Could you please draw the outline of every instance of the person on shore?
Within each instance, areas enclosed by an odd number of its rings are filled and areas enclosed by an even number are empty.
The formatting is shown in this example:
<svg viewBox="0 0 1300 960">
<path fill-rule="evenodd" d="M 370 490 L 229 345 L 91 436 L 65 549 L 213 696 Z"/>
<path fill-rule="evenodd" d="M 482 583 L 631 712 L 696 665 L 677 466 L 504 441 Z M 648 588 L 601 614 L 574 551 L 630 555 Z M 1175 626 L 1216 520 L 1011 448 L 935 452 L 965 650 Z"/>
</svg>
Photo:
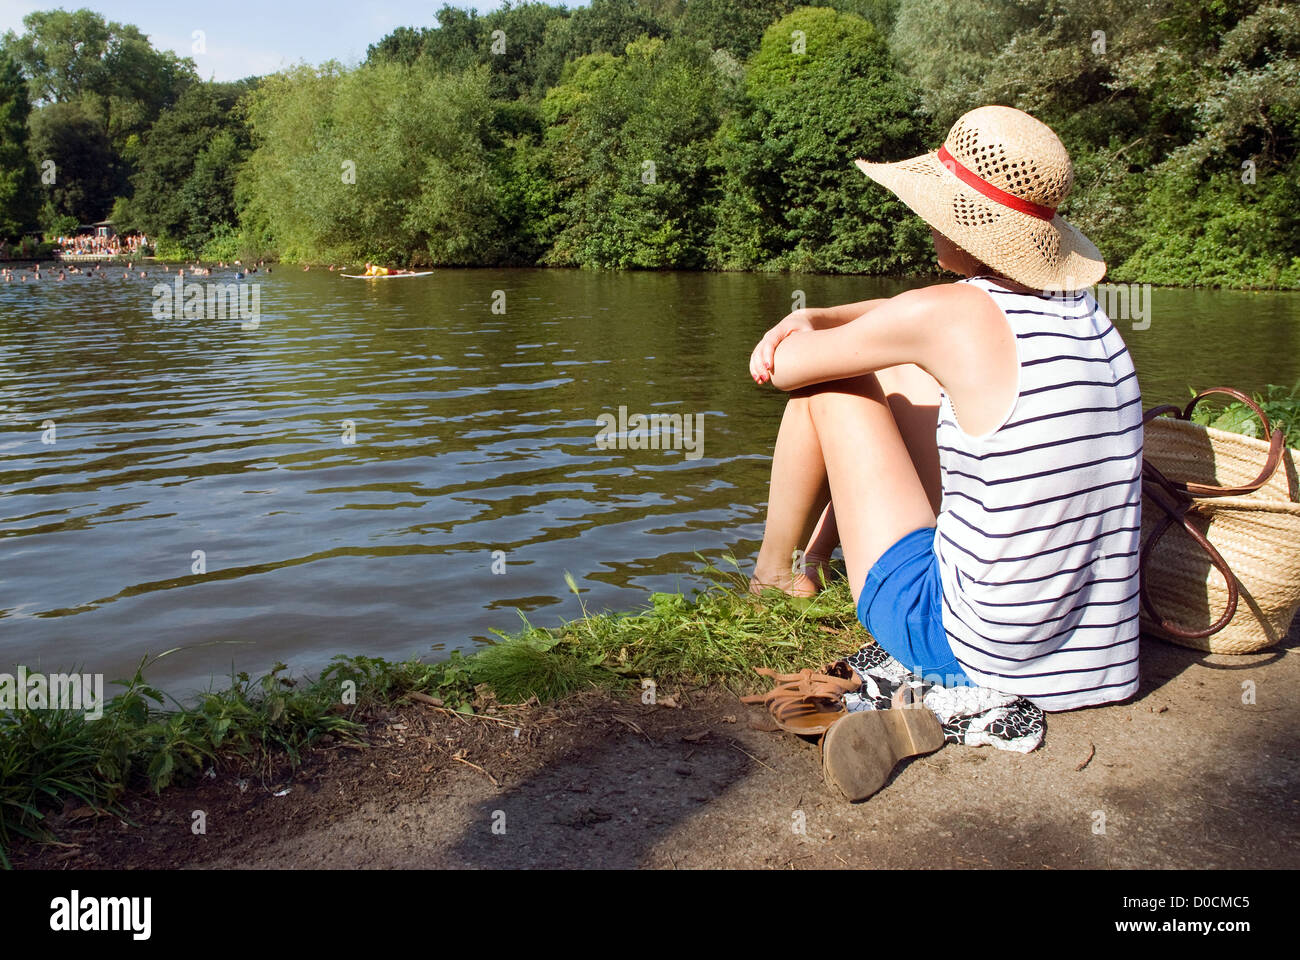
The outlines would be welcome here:
<svg viewBox="0 0 1300 960">
<path fill-rule="evenodd" d="M 914 673 L 944 687 L 970 685 L 1024 698 L 1046 711 L 1067 710 L 1129 698 L 1138 690 L 1138 567 L 1143 408 L 1133 364 L 1120 334 L 1088 291 L 1107 271 L 1097 247 L 1056 212 L 1069 193 L 1073 175 L 1067 150 L 1049 127 L 1016 108 L 987 105 L 961 116 L 938 151 L 896 163 L 856 162 L 864 174 L 892 191 L 929 224 L 940 267 L 963 277 L 882 299 L 827 308 L 796 310 L 765 334 L 750 355 L 750 376 L 790 393 L 774 449 L 765 531 L 751 587 L 806 595 L 820 588 L 831 551 L 840 544 L 859 618 L 883 650 Z M 832 735 L 842 723 L 870 724 L 864 711 L 831 724 L 823 744 L 827 775 L 849 795 L 853 762 L 832 750 Z M 805 569 L 792 571 L 790 556 L 805 542 Z"/>
</svg>

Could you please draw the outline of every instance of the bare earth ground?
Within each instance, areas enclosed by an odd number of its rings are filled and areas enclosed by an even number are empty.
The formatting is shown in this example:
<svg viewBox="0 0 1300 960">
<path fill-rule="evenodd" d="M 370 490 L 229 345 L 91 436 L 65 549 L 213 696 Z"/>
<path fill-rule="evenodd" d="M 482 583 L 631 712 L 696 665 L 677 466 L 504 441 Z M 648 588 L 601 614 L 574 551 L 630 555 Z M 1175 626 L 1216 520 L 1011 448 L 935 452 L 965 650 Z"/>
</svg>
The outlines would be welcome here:
<svg viewBox="0 0 1300 960">
<path fill-rule="evenodd" d="M 1300 663 L 1295 631 L 1282 648 L 1249 657 L 1210 656 L 1144 639 L 1142 690 L 1130 703 L 1049 716 L 1044 747 L 1029 755 L 951 745 L 901 766 L 885 789 L 861 805 L 843 803 L 823 784 L 816 743 L 752 727 L 763 716 L 722 690 L 678 691 L 678 708 L 592 694 L 552 707 L 494 708 L 505 722 L 459 717 L 418 705 L 396 711 L 372 726 L 372 747 L 356 750 L 337 744 L 315 751 L 293 775 L 239 782 L 233 772 L 127 802 L 132 825 L 79 808 L 53 818 L 60 845 L 23 845 L 13 851 L 16 866 L 32 868 L 197 868 L 705 867 L 1294 868 L 1300 865 L 1300 758 L 1295 734 L 1300 718 Z M 192 812 L 206 813 L 206 835 L 192 833 Z M 1243 703 L 1245 681 L 1253 681 L 1255 704 Z"/>
</svg>

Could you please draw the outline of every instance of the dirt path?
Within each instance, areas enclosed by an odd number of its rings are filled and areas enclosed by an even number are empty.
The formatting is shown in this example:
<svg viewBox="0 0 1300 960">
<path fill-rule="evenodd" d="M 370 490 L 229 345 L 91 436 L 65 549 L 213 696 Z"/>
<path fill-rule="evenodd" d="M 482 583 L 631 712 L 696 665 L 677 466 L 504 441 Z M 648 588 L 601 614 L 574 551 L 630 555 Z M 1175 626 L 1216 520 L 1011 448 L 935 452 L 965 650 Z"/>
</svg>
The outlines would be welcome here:
<svg viewBox="0 0 1300 960">
<path fill-rule="evenodd" d="M 749 727 L 750 709 L 721 691 L 684 692 L 678 709 L 592 695 L 551 708 L 499 711 L 509 722 L 459 718 L 420 707 L 405 708 L 375 726 L 374 747 L 360 751 L 335 746 L 315 752 L 291 779 L 244 784 L 227 775 L 130 803 L 131 828 L 114 818 L 55 818 L 63 846 L 18 847 L 15 865 L 34 867 L 400 868 L 409 867 L 1143 867 L 1300 867 L 1299 658 L 1294 637 L 1280 650 L 1245 658 L 1211 657 L 1144 640 L 1142 690 L 1132 703 L 1049 716 L 1046 744 L 1029 756 L 952 745 L 900 768 L 888 787 L 865 803 L 851 806 L 833 797 L 821 780 L 816 744 Z M 190 830 L 195 809 L 206 813 L 206 835 Z M 1254 704 L 1242 703 L 1246 681 L 1254 682 Z"/>
</svg>

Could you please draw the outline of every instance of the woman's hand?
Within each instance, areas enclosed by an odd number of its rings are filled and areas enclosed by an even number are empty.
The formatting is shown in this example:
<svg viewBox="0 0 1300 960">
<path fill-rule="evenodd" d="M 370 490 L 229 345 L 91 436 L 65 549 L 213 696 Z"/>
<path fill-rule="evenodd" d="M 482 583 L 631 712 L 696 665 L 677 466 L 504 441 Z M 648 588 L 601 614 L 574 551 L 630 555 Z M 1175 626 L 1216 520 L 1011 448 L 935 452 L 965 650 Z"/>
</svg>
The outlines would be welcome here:
<svg viewBox="0 0 1300 960">
<path fill-rule="evenodd" d="M 751 376 L 759 385 L 771 380 L 775 351 L 779 344 L 792 333 L 799 331 L 807 331 L 815 329 L 812 319 L 813 309 L 801 308 L 790 313 L 764 335 L 752 352 L 749 367 Z"/>
</svg>

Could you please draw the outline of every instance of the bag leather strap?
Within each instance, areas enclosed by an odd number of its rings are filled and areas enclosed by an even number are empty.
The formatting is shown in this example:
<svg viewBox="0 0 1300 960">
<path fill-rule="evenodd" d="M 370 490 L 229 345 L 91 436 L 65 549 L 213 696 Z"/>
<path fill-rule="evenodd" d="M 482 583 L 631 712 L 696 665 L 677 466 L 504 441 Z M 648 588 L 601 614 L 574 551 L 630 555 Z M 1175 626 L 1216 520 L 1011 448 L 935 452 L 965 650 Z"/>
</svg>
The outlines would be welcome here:
<svg viewBox="0 0 1300 960">
<path fill-rule="evenodd" d="M 1284 438 L 1280 429 L 1271 427 L 1265 414 L 1250 397 L 1232 388 L 1216 387 L 1198 392 L 1184 408 L 1168 405 L 1159 406 L 1145 412 L 1143 424 L 1170 412 L 1178 419 L 1189 421 L 1198 402 L 1210 394 L 1225 394 L 1247 405 L 1257 416 L 1270 442 L 1269 452 L 1262 470 L 1255 480 L 1245 485 L 1230 487 L 1169 480 L 1154 464 L 1144 458 L 1142 473 L 1142 491 L 1151 502 L 1160 507 L 1164 514 L 1152 530 L 1141 550 L 1139 563 L 1141 604 L 1149 616 L 1170 634 L 1185 639 L 1202 639 L 1223 629 L 1235 615 L 1239 599 L 1238 583 L 1226 560 L 1190 520 L 1187 515 L 1198 510 L 1197 499 L 1250 494 L 1259 489 L 1270 479 L 1280 463 L 1284 447 Z M 1155 545 L 1175 523 L 1180 523 L 1226 581 L 1229 595 L 1224 613 L 1207 628 L 1200 630 L 1186 629 L 1162 616 L 1156 609 L 1148 591 L 1145 573 Z"/>
<path fill-rule="evenodd" d="M 1269 449 L 1264 466 L 1256 479 L 1248 484 L 1231 487 L 1169 481 L 1176 487 L 1195 497 L 1236 496 L 1252 493 L 1260 488 L 1270 479 L 1280 463 L 1284 449 L 1284 437 L 1280 428 L 1272 427 L 1267 417 L 1255 401 L 1244 393 L 1228 387 L 1212 387 L 1197 393 L 1182 410 L 1172 405 L 1163 405 L 1148 411 L 1144 416 L 1144 424 L 1166 413 L 1173 413 L 1178 420 L 1190 421 L 1193 410 L 1202 399 L 1215 394 L 1225 394 L 1246 405 L 1258 418 L 1269 441 Z"/>
</svg>

